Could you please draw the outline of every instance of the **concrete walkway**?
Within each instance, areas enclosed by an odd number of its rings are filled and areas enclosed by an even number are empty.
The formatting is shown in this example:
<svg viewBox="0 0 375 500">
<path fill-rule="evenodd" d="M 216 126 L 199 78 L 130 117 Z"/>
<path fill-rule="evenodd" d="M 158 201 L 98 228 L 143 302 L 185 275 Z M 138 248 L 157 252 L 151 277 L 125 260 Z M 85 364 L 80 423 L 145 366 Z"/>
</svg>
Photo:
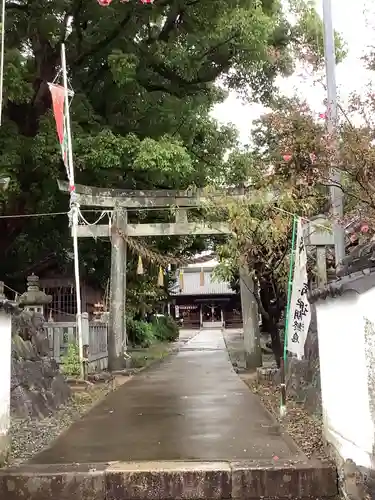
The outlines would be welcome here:
<svg viewBox="0 0 375 500">
<path fill-rule="evenodd" d="M 285 500 L 333 500 L 337 493 L 336 472 L 330 465 L 307 460 L 287 437 L 281 435 L 272 418 L 232 369 L 220 330 L 207 330 L 199 333 L 188 342 L 180 345 L 180 351 L 162 363 L 139 374 L 111 394 L 74 425 L 47 450 L 36 456 L 32 463 L 11 469 L 0 470 L 0 497 L 9 500 L 65 500 L 69 499 L 106 500 L 258 500 L 266 499 Z"/>
<path fill-rule="evenodd" d="M 141 373 L 109 395 L 85 416 L 77 422 L 49 448 L 34 458 L 33 464 L 46 464 L 174 460 L 223 460 L 294 459 L 302 456 L 291 440 L 279 433 L 278 427 L 263 407 L 257 397 L 253 395 L 232 369 L 220 330 L 203 330 L 182 346 L 177 354 L 171 356 L 162 363 Z"/>
</svg>

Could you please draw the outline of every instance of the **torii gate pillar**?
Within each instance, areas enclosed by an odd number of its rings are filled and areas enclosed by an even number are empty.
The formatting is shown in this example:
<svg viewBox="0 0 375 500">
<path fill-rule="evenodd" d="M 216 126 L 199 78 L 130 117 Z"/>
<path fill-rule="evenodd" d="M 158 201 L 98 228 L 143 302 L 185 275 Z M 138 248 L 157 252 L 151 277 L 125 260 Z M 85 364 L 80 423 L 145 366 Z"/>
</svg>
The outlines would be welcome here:
<svg viewBox="0 0 375 500">
<path fill-rule="evenodd" d="M 240 266 L 240 289 L 242 312 L 244 349 L 246 369 L 255 369 L 262 366 L 262 354 L 260 340 L 259 315 L 257 303 L 254 296 L 254 282 L 248 270 L 245 266 Z"/>
<path fill-rule="evenodd" d="M 126 209 L 116 207 L 113 216 L 113 230 L 111 236 L 111 275 L 109 329 L 108 342 L 108 367 L 110 371 L 119 370 L 123 369 L 125 361 L 124 355 L 126 350 L 127 337 L 126 330 L 125 304 L 126 300 L 126 279 L 127 253 L 126 242 L 116 229 L 126 233 L 127 215 Z"/>
</svg>

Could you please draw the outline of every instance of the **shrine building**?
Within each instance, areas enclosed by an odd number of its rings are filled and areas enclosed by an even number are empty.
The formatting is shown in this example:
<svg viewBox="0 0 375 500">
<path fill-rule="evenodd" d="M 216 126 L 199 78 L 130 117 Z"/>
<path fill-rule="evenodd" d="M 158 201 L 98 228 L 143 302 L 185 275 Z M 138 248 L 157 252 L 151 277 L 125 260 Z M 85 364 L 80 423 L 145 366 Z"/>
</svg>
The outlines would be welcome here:
<svg viewBox="0 0 375 500">
<path fill-rule="evenodd" d="M 242 327 L 242 319 L 240 295 L 233 290 L 228 282 L 220 281 L 213 277 L 213 272 L 218 263 L 215 259 L 211 259 L 204 262 L 198 262 L 190 264 L 185 267 L 178 270 L 175 283 L 172 287 L 170 293 L 173 298 L 172 309 L 176 318 L 183 319 L 183 328 L 229 328 L 233 327 L 238 328 Z"/>
</svg>

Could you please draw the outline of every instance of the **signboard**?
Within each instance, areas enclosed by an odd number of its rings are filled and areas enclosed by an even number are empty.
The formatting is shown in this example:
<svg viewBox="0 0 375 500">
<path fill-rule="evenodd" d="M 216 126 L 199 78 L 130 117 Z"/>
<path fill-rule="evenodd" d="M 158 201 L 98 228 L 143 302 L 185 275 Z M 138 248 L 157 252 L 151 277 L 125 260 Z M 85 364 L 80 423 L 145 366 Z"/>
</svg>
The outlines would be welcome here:
<svg viewBox="0 0 375 500">
<path fill-rule="evenodd" d="M 294 270 L 291 299 L 289 312 L 288 327 L 286 334 L 288 351 L 294 354 L 300 359 L 304 356 L 304 347 L 311 319 L 311 312 L 310 305 L 307 299 L 308 288 L 307 265 L 307 257 L 304 239 L 302 219 L 299 219 L 297 229 Z"/>
</svg>

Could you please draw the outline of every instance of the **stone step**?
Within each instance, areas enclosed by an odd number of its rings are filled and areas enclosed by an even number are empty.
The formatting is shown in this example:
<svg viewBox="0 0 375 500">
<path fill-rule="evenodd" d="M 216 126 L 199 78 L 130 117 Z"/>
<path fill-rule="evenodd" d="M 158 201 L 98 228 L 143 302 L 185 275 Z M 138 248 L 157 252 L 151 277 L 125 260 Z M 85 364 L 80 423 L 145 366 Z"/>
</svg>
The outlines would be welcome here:
<svg viewBox="0 0 375 500">
<path fill-rule="evenodd" d="M 329 464 L 307 460 L 306 461 L 258 460 L 256 461 L 211 461 L 121 462 L 90 464 L 56 465 L 26 465 L 15 468 L 0 470 L 0 497 L 9 500 L 147 500 L 281 500 L 334 499 L 337 494 L 336 470 Z"/>
</svg>

